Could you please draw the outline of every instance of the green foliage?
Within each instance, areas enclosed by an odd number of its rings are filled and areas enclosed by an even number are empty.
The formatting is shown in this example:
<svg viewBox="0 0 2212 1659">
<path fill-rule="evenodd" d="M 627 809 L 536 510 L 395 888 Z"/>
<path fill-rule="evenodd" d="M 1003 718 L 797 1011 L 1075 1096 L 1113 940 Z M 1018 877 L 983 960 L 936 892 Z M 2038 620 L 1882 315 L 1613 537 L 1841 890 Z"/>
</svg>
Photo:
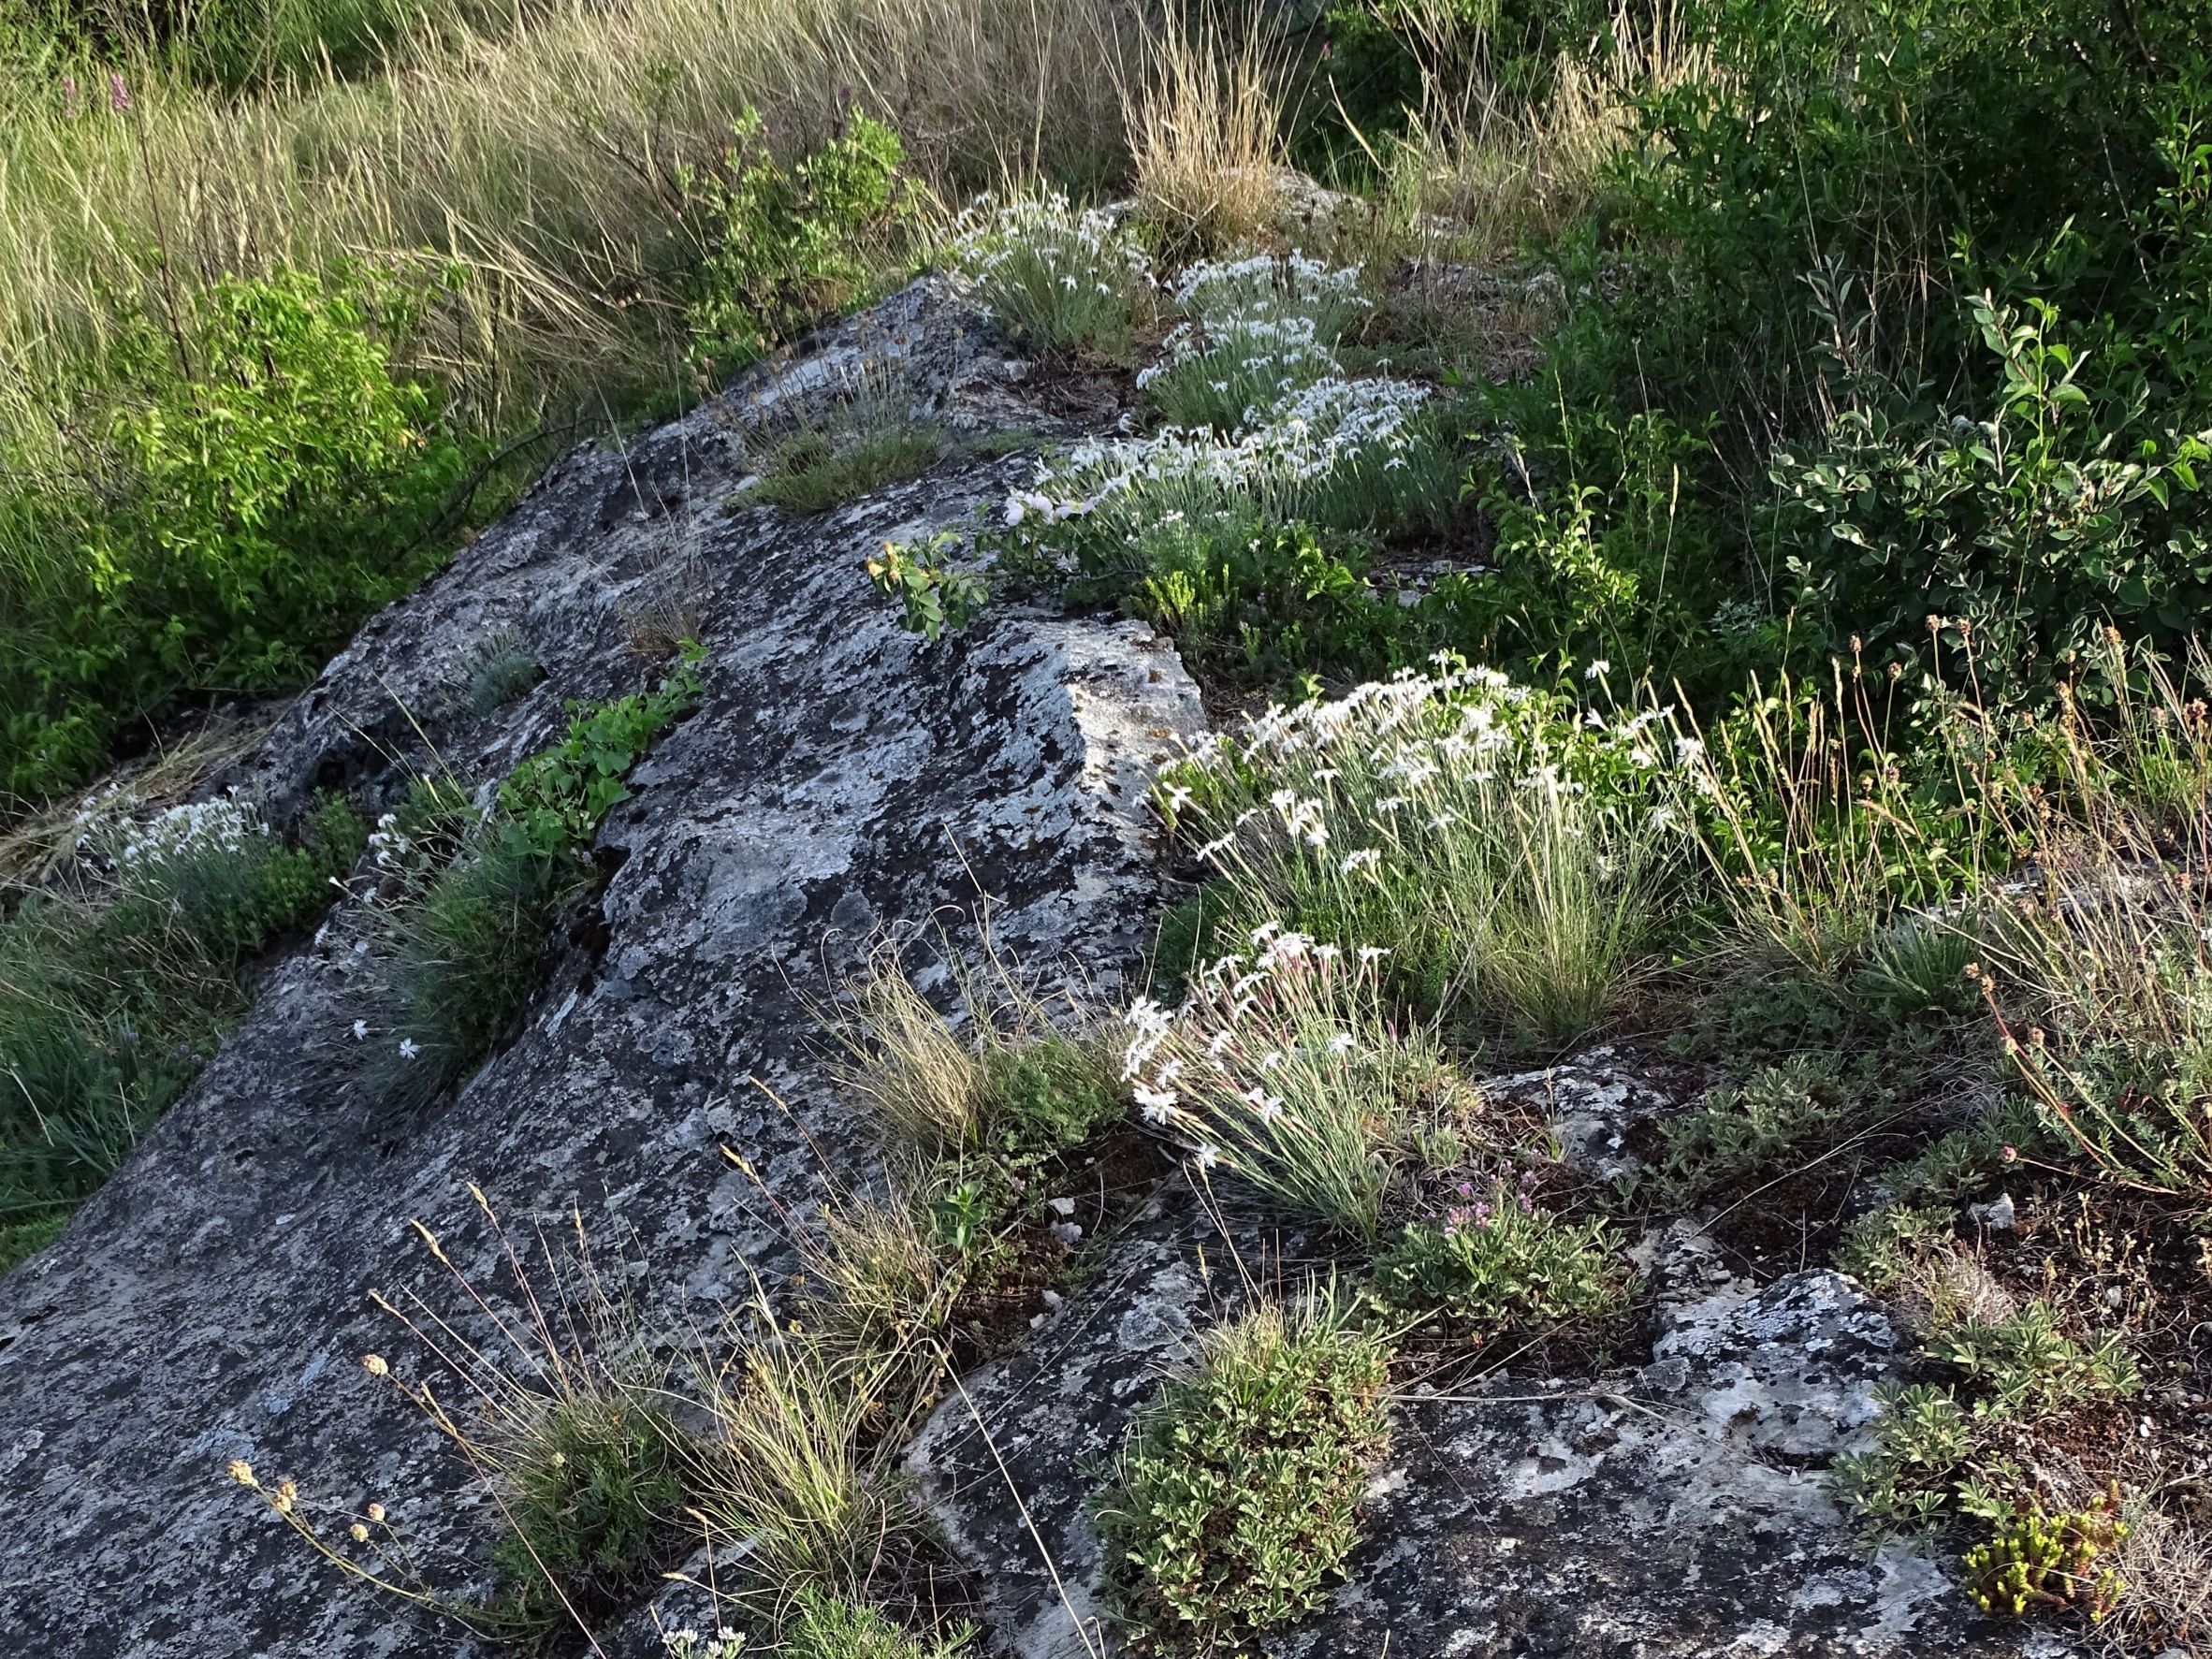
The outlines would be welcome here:
<svg viewBox="0 0 2212 1659">
<path fill-rule="evenodd" d="M 2132 1529 L 2119 1518 L 2120 1495 L 2116 1483 L 2099 1502 L 2082 1510 L 2051 1514 L 2035 1506 L 2023 1506 L 1997 1524 L 1991 1537 L 1968 1551 L 1963 1559 L 1969 1594 L 1982 1610 L 2021 1616 L 2030 1610 L 2085 1612 L 2093 1623 L 2102 1621 L 2117 1603 L 2125 1586 L 2115 1568 L 2098 1562 L 2124 1541 Z"/>
<path fill-rule="evenodd" d="M 695 642 L 683 648 L 681 666 L 650 692 L 635 693 L 597 705 L 572 704 L 570 727 L 560 744 L 522 763 L 500 787 L 502 839 L 519 839 L 531 854 L 555 859 L 588 844 L 606 812 L 631 796 L 622 779 L 653 742 L 691 706 L 704 688 L 695 667 L 706 653 Z"/>
<path fill-rule="evenodd" d="M 901 625 L 933 643 L 948 633 L 960 633 L 979 616 L 989 601 L 989 585 L 980 573 L 931 555 L 943 554 L 956 539 L 950 532 L 940 531 L 919 548 L 886 541 L 880 553 L 866 560 L 865 569 L 880 593 L 902 602 Z"/>
<path fill-rule="evenodd" d="M 423 300 L 420 286 L 370 267 L 342 267 L 327 277 L 284 268 L 265 280 L 227 279 L 125 312 L 96 365 L 51 390 L 78 439 L 77 475 L 12 480 L 0 490 L 0 595 L 16 612 L 0 626 L 0 795 L 36 796 L 86 776 L 131 720 L 157 718 L 192 694 L 301 684 L 363 616 L 414 584 L 443 557 L 434 536 L 461 468 L 462 451 L 439 431 L 430 393 L 391 372 L 392 342 L 407 333 Z"/>
<path fill-rule="evenodd" d="M 1140 575 L 1120 595 L 1122 607 L 1156 626 L 1196 670 L 1225 678 L 1265 685 L 1313 673 L 1379 675 L 1404 659 L 1419 639 L 1400 607 L 1375 590 L 1366 577 L 1371 554 L 1359 535 L 1327 535 L 1306 524 L 1271 525 L 1261 518 L 1232 514 L 1212 522 L 1179 519 L 1155 524 L 1128 546 Z M 1121 583 L 1077 583 L 1071 598 Z"/>
<path fill-rule="evenodd" d="M 1333 703 L 1315 702 L 1272 714 L 1239 742 L 1201 753 L 1163 774 L 1158 796 L 1178 834 L 1189 834 L 1236 901 L 1228 910 L 1246 927 L 1283 924 L 1379 952 L 1392 997 L 1442 1017 L 1467 1038 L 1496 1038 L 1557 1054 L 1621 1009 L 1652 927 L 1673 822 L 1653 802 L 1666 757 L 1648 715 L 1612 722 L 1582 714 L 1564 693 L 1544 693 L 1444 655 L 1433 675 L 1404 674 Z"/>
<path fill-rule="evenodd" d="M 687 1532 L 686 1446 L 680 1432 L 665 1414 L 620 1392 L 604 1397 L 581 1393 L 552 1402 L 522 1456 L 502 1473 L 506 1532 L 493 1550 L 493 1562 L 502 1583 L 482 1616 L 488 1625 L 518 1648 L 542 1652 L 575 1633 L 577 1618 L 591 1625 L 618 1608 L 682 1541 Z"/>
<path fill-rule="evenodd" d="M 176 808 L 144 824 L 95 832 L 95 843 L 111 866 L 89 904 L 33 896 L 0 925 L 0 1261 L 12 1261 L 49 1242 L 71 1210 L 113 1171 L 144 1130 L 182 1090 L 245 1005 L 246 969 L 269 944 L 303 927 L 327 906 L 332 880 L 349 870 L 363 848 L 363 827 L 342 801 L 326 797 L 304 816 L 296 847 L 267 835 L 250 813 L 225 801 Z"/>
<path fill-rule="evenodd" d="M 1985 693 L 2014 697 L 2090 654 L 2101 628 L 2116 622 L 2134 636 L 2183 637 L 2212 596 L 2212 513 L 2200 502 L 2212 432 L 2162 432 L 2146 415 L 2143 387 L 2130 388 L 2133 408 L 2094 402 L 2080 383 L 2090 351 L 2059 339 L 2059 313 L 2045 300 L 2001 307 L 1985 293 L 1966 303 L 2001 373 L 1992 413 L 1977 422 L 1956 416 L 1929 428 L 1877 406 L 1855 405 L 1835 416 L 1817 448 L 1777 450 L 1770 470 L 1779 502 L 1771 522 L 1777 550 L 1804 581 L 1797 602 L 1819 616 L 1848 619 L 1878 646 L 1921 640 L 1928 594 L 1974 630 Z"/>
<path fill-rule="evenodd" d="M 1617 1264 L 1618 1247 L 1602 1220 L 1574 1225 L 1534 1204 L 1526 1179 L 1519 1184 L 1500 1177 L 1479 1191 L 1471 1181 L 1460 1184 L 1459 1199 L 1441 1222 L 1412 1222 L 1375 1261 L 1374 1292 L 1386 1307 L 1439 1320 L 1483 1342 L 1509 1332 L 1538 1337 L 1567 1328 L 1601 1323 L 1625 1309 L 1632 1277 Z"/>
<path fill-rule="evenodd" d="M 880 262 L 909 232 L 921 206 L 916 188 L 900 175 L 905 151 L 896 132 L 858 110 L 845 110 L 838 129 L 816 150 L 787 166 L 771 153 L 761 115 L 749 109 L 732 127 L 737 142 L 710 172 L 685 171 L 680 180 L 688 207 L 706 245 L 688 314 L 694 352 L 710 372 L 729 373 L 859 299 L 869 286 Z"/>
<path fill-rule="evenodd" d="M 479 816 L 450 782 L 420 782 L 403 808 L 381 822 L 375 840 L 388 889 L 371 900 L 383 967 L 379 984 L 355 1027 L 376 1094 L 387 1101 L 421 1100 L 436 1093 L 488 1051 L 528 997 L 546 934 L 560 910 L 592 880 L 589 845 L 605 812 L 630 796 L 624 778 L 658 736 L 682 716 L 702 690 L 694 665 L 705 653 L 691 645 L 681 666 L 655 690 L 592 706 L 571 705 L 571 724 L 561 742 L 521 764 L 502 784 L 496 808 Z"/>
<path fill-rule="evenodd" d="M 1757 1071 L 1741 1083 L 1716 1087 L 1690 1111 L 1663 1119 L 1660 1128 L 1665 1142 L 1660 1179 L 1672 1194 L 1685 1199 L 1731 1186 L 1762 1171 L 1771 1171 L 1802 1145 L 1828 1138 L 1845 1122 L 1857 1101 L 1839 1061 L 1828 1055 L 1800 1055 Z"/>
<path fill-rule="evenodd" d="M 1957 1216 L 1953 1210 L 1940 1206 L 1891 1202 L 1856 1219 L 1847 1228 L 1835 1254 L 1834 1266 L 1857 1277 L 1878 1295 L 1898 1285 L 1912 1263 L 1939 1248 L 1947 1247 L 1956 1236 Z"/>
<path fill-rule="evenodd" d="M 1356 1540 L 1356 1509 L 1368 1463 L 1386 1440 L 1387 1347 L 1331 1294 L 1294 1313 L 1265 1303 L 1205 1337 L 1196 1375 L 1165 1383 L 1156 1403 L 1137 1419 L 1097 1516 L 1106 1547 L 1108 1603 L 1132 1652 L 1242 1653 L 1246 1638 L 1314 1612 Z"/>
<path fill-rule="evenodd" d="M 2096 1402 L 2129 1397 L 2142 1382 L 2123 1338 L 2108 1332 L 2087 1346 L 2059 1330 L 2048 1305 L 2038 1302 L 1994 1324 L 1969 1317 L 1930 1333 L 1928 1355 L 1955 1369 L 1961 1380 L 1952 1384 L 1921 1383 L 1884 1389 L 1876 1448 L 1837 1459 L 1832 1477 L 1839 1494 L 1871 1528 L 1927 1528 L 1955 1510 L 1996 1521 L 2033 1496 L 2033 1478 L 2013 1457 L 2019 1428 Z"/>
<path fill-rule="evenodd" d="M 874 1608 L 808 1589 L 799 1597 L 796 1620 L 787 1634 L 781 1652 L 789 1659 L 952 1659 L 966 1650 L 972 1639 L 972 1628 L 964 1625 L 942 1638 L 920 1639 L 900 1629 Z"/>
<path fill-rule="evenodd" d="M 1966 619 L 1978 637 L 1976 695 L 1995 706 L 2030 702 L 2079 660 L 2085 637 L 2104 618 L 2172 642 L 2192 625 L 2212 575 L 2212 512 L 2201 488 L 2212 386 L 2207 375 L 2206 75 L 2191 46 L 2201 20 L 2188 0 L 2152 0 L 2117 29 L 2103 1 L 1711 0 L 1686 18 L 1716 72 L 1683 76 L 1641 99 L 1639 141 L 1622 152 L 1606 211 L 1562 251 L 1568 287 L 1584 295 L 1556 339 L 1543 386 L 1493 398 L 1494 416 L 1520 452 L 1502 493 L 1524 496 L 1539 560 L 1507 560 L 1479 604 L 1498 618 L 1529 614 L 1528 644 L 1615 628 L 1632 577 L 1640 648 L 1604 648 L 1681 678 L 1695 695 L 1725 695 L 1762 656 L 1811 667 L 1859 642 L 1871 661 L 1963 684 L 1969 663 L 1939 655 L 1924 620 L 1933 611 Z M 1682 438 L 1666 469 L 1597 467 L 1585 438 L 1593 424 L 1625 433 L 1639 419 Z M 1646 522 L 1652 477 L 1667 483 L 1666 526 Z"/>
<path fill-rule="evenodd" d="M 1724 566 L 1721 533 L 1692 482 L 1711 453 L 1710 421 L 1681 421 L 1661 411 L 1619 412 L 1604 401 L 1580 409 L 1540 401 L 1535 389 L 1500 388 L 1485 394 L 1488 415 L 1505 429 L 1506 444 L 1478 453 L 1464 484 L 1496 529 L 1496 542 L 1483 575 L 1448 578 L 1433 601 L 1434 632 L 1471 659 L 1500 664 L 1594 657 L 1699 685 L 1764 659 L 1773 641 L 1721 611 L 1728 590 L 1715 579 Z"/>
</svg>

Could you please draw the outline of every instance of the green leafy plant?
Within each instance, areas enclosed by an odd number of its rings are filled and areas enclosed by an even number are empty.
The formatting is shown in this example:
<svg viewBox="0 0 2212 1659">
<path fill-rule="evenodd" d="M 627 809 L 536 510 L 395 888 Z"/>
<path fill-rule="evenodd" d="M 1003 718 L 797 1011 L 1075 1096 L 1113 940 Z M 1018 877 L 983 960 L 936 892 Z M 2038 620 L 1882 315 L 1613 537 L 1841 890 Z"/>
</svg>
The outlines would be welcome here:
<svg viewBox="0 0 2212 1659">
<path fill-rule="evenodd" d="M 1666 1144 L 1660 1177 L 1676 1194 L 1686 1198 L 1732 1185 L 1761 1171 L 1769 1171 L 1802 1145 L 1829 1137 L 1844 1121 L 1854 1098 L 1838 1061 L 1830 1056 L 1801 1055 L 1763 1069 L 1741 1083 L 1716 1088 L 1689 1112 L 1665 1118 L 1659 1126 Z"/>
<path fill-rule="evenodd" d="M 1839 1494 L 1872 1528 L 1925 1529 L 1957 1511 L 1996 1521 L 2033 1497 L 2031 1479 L 2012 1456 L 2018 1428 L 2095 1402 L 2128 1397 L 2141 1388 L 2140 1376 L 2123 1338 L 2110 1332 L 2087 1345 L 2059 1330 L 2047 1304 L 2033 1302 L 2003 1319 L 1957 1318 L 1930 1333 L 1926 1351 L 1958 1373 L 1958 1384 L 1918 1383 L 1883 1389 L 1875 1448 L 1838 1458 L 1831 1476 Z"/>
<path fill-rule="evenodd" d="M 918 550 L 909 546 L 886 541 L 880 553 L 866 560 L 864 567 L 880 593 L 902 602 L 902 625 L 933 643 L 948 633 L 960 633 L 979 616 L 989 601 L 989 587 L 983 575 L 973 570 L 931 556 L 944 553 L 956 540 L 950 531 L 939 531 Z"/>
<path fill-rule="evenodd" d="M 86 382 L 56 392 L 72 415 L 77 473 L 8 483 L 0 508 L 13 566 L 0 576 L 15 610 L 0 625 L 0 796 L 36 796 L 82 777 L 106 755 L 124 721 L 167 714 L 183 698 L 215 690 L 270 690 L 303 683 L 364 615 L 415 583 L 444 557 L 436 534 L 463 466 L 463 450 L 441 429 L 433 394 L 392 370 L 393 342 L 407 336 L 425 299 L 420 284 L 371 267 L 353 265 L 323 276 L 285 268 L 264 279 L 228 278 L 178 298 L 162 313 L 126 313 Z"/>
<path fill-rule="evenodd" d="M 796 1620 L 782 1650 L 792 1659 L 952 1659 L 966 1650 L 973 1637 L 972 1627 L 961 1626 L 942 1637 L 916 1638 L 869 1606 L 808 1591 L 800 1594 Z"/>
<path fill-rule="evenodd" d="M 1574 1225 L 1534 1204 L 1527 1178 L 1519 1183 L 1500 1177 L 1479 1189 L 1470 1181 L 1460 1184 L 1457 1202 L 1441 1220 L 1409 1223 L 1375 1260 L 1373 1291 L 1386 1307 L 1424 1318 L 1438 1318 L 1483 1342 L 1510 1332 L 1539 1337 L 1564 1328 L 1597 1324 L 1624 1310 L 1632 1276 L 1620 1266 L 1618 1245 L 1602 1221 Z"/>
<path fill-rule="evenodd" d="M 2021 1616 L 2030 1611 L 2082 1611 L 2094 1623 L 2102 1623 L 2126 1587 L 2105 1557 L 2128 1537 L 2131 1528 L 2119 1516 L 2120 1497 L 2117 1482 L 2099 1501 L 2083 1510 L 2051 1513 L 2034 1506 L 2021 1507 L 1996 1525 L 1992 1537 L 1967 1551 L 1964 1561 L 1969 1594 L 1984 1611 Z"/>
<path fill-rule="evenodd" d="M 901 174 L 905 150 L 895 131 L 858 110 L 846 109 L 837 131 L 811 153 L 787 165 L 770 153 L 764 118 L 748 109 L 732 126 L 736 141 L 712 171 L 687 171 L 679 177 L 688 210 L 706 244 L 688 313 L 696 355 L 710 371 L 729 373 L 824 317 L 846 308 L 865 293 L 881 261 L 909 233 L 922 201 L 914 185 Z"/>
<path fill-rule="evenodd" d="M 1357 1538 L 1356 1506 L 1370 1462 L 1386 1442 L 1387 1346 L 1331 1289 L 1295 1309 L 1265 1302 L 1204 1336 L 1194 1374 L 1164 1384 L 1157 1401 L 1138 1418 L 1097 1514 L 1105 1547 L 1109 1605 L 1132 1652 L 1183 1654 L 1240 1652 L 1246 1639 L 1315 1611 Z"/>
</svg>

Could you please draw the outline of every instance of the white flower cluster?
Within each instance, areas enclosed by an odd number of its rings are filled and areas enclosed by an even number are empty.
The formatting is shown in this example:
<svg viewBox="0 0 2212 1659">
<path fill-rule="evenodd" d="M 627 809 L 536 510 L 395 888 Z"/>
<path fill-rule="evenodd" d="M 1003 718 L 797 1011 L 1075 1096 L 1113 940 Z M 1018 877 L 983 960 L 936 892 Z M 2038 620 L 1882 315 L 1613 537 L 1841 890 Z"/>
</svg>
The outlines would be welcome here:
<svg viewBox="0 0 2212 1659">
<path fill-rule="evenodd" d="M 1428 400 L 1427 388 L 1406 381 L 1331 379 L 1306 386 L 1253 429 L 1227 438 L 1207 429 L 1168 429 L 1152 438 L 1085 444 L 1040 465 L 1034 488 L 1022 499 L 1042 498 L 1062 517 L 1084 511 L 1120 496 L 1139 492 L 1188 501 L 1241 495 L 1254 498 L 1284 517 L 1295 517 L 1302 489 L 1351 466 L 1390 472 L 1404 467 L 1416 442 L 1413 416 Z"/>
<path fill-rule="evenodd" d="M 367 838 L 367 847 L 378 867 L 387 869 L 403 861 L 415 850 L 415 843 L 400 828 L 397 812 L 386 811 L 378 818 L 374 829 Z"/>
<path fill-rule="evenodd" d="M 1353 316 L 1372 304 L 1360 291 L 1361 273 L 1360 267 L 1333 268 L 1296 252 L 1282 257 L 1261 254 L 1231 261 L 1202 261 L 1186 268 L 1171 293 L 1178 306 L 1210 328 L 1269 315 L 1301 315 L 1312 320 L 1327 341 L 1332 342 Z"/>
<path fill-rule="evenodd" d="M 662 1637 L 664 1647 L 671 1659 L 735 1659 L 748 1651 L 747 1639 L 743 1634 L 725 1626 L 720 1628 L 710 1637 L 704 1637 L 695 1629 L 686 1628 L 664 1632 Z"/>
<path fill-rule="evenodd" d="M 1398 1098 L 1389 1077 L 1400 1065 L 1427 1063 L 1425 1051 L 1394 1033 L 1384 1014 L 1376 963 L 1387 953 L 1372 947 L 1350 956 L 1338 947 L 1268 922 L 1250 935 L 1255 954 L 1222 957 L 1194 975 L 1186 999 L 1176 1011 L 1142 998 L 1124 1014 L 1131 1032 L 1122 1070 L 1145 1122 L 1180 1139 L 1200 1171 L 1231 1167 L 1280 1197 L 1365 1230 L 1390 1183 L 1392 1128 L 1375 1101 Z"/>
<path fill-rule="evenodd" d="M 1170 334 L 1163 357 L 1141 372 L 1137 381 L 1174 420 L 1247 429 L 1260 425 L 1274 408 L 1305 386 L 1343 374 L 1333 346 L 1358 311 L 1370 303 L 1358 292 L 1359 269 L 1335 269 L 1295 253 L 1282 259 L 1264 255 L 1230 262 L 1202 262 L 1186 269 L 1173 295 L 1191 319 Z"/>
<path fill-rule="evenodd" d="M 1241 424 L 1248 427 L 1261 421 L 1265 411 L 1301 387 L 1340 373 L 1336 355 L 1322 340 L 1310 316 L 1250 316 L 1202 333 L 1190 324 L 1179 325 L 1165 342 L 1166 356 L 1139 372 L 1136 383 L 1142 391 L 1162 382 L 1191 381 L 1218 399 L 1242 399 Z"/>
<path fill-rule="evenodd" d="M 1062 194 L 1007 201 L 988 195 L 977 197 L 954 221 L 943 249 L 946 263 L 961 291 L 979 301 L 989 315 L 1024 295 L 1033 301 L 1046 297 L 1036 290 L 1056 290 L 1073 297 L 1107 299 L 1127 292 L 1133 284 L 1149 288 L 1154 283 L 1149 257 L 1142 246 L 1105 214 L 1094 209 L 1076 210 Z"/>
<path fill-rule="evenodd" d="M 270 833 L 253 808 L 230 796 L 168 808 L 144 822 L 124 819 L 106 834 L 80 837 L 80 844 L 93 839 L 117 870 L 154 867 L 186 862 L 211 852 L 239 855 Z"/>
</svg>

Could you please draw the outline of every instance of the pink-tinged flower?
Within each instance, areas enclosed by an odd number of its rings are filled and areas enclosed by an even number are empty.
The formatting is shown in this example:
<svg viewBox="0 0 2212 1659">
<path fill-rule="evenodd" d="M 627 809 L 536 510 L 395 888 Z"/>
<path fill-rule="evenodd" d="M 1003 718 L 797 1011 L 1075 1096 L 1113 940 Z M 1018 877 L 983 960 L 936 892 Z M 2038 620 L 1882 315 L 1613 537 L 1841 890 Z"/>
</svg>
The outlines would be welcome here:
<svg viewBox="0 0 2212 1659">
<path fill-rule="evenodd" d="M 79 85 L 73 75 L 64 75 L 61 84 L 64 96 L 64 113 L 66 118 L 75 119 L 80 111 L 80 96 Z"/>
<path fill-rule="evenodd" d="M 117 114 L 124 112 L 132 109 L 132 102 L 125 81 L 120 71 L 110 69 L 109 75 L 110 109 Z"/>
</svg>

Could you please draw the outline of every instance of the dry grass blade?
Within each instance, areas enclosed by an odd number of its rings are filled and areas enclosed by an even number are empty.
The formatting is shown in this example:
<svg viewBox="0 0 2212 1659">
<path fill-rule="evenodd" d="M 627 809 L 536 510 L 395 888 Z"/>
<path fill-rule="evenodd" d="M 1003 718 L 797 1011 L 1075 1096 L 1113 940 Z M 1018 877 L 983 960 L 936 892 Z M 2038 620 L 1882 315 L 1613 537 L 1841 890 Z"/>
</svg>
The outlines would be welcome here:
<svg viewBox="0 0 2212 1659">
<path fill-rule="evenodd" d="M 1157 228 L 1163 245 L 1173 254 L 1214 251 L 1266 240 L 1279 214 L 1277 168 L 1283 161 L 1279 100 L 1284 66 L 1278 51 L 1248 29 L 1231 45 L 1225 22 L 1210 10 L 1198 18 L 1179 5 L 1169 11 L 1156 38 L 1144 82 L 1123 92 L 1140 213 Z"/>
</svg>

